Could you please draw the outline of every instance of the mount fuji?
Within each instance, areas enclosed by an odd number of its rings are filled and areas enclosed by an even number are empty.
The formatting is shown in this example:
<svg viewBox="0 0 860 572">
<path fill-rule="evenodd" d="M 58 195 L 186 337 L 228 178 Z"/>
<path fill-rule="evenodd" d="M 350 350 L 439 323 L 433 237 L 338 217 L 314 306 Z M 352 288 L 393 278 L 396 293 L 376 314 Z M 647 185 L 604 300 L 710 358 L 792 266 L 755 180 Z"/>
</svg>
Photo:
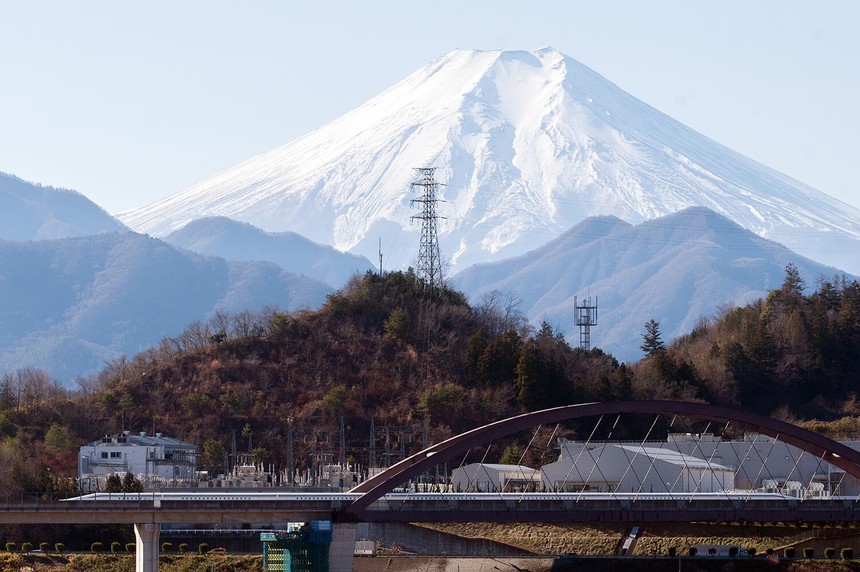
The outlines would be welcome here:
<svg viewBox="0 0 860 572">
<path fill-rule="evenodd" d="M 381 238 L 388 268 L 403 268 L 416 260 L 420 228 L 409 220 L 420 212 L 411 206 L 415 167 L 435 167 L 439 183 L 438 238 L 450 274 L 478 262 L 491 262 L 526 253 L 559 236 L 590 216 L 609 215 L 634 225 L 696 206 L 707 208 L 762 237 L 776 241 L 809 258 L 860 274 L 860 211 L 735 152 L 650 107 L 575 60 L 549 47 L 534 52 L 457 50 L 442 56 L 344 116 L 283 146 L 224 171 L 154 204 L 118 215 L 126 226 L 161 237 L 200 217 L 225 216 L 274 232 L 288 231 L 375 260 Z"/>
</svg>

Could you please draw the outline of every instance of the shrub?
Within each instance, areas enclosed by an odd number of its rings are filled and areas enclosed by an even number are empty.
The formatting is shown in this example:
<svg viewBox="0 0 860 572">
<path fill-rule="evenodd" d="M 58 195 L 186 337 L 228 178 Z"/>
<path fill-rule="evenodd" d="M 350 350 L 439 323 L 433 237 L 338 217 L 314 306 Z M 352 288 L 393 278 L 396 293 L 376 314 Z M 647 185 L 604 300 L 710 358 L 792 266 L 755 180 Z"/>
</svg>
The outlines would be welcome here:
<svg viewBox="0 0 860 572">
<path fill-rule="evenodd" d="M 125 548 L 126 552 L 131 553 L 136 551 L 136 544 L 134 543 L 127 543 L 126 545 L 125 543 Z"/>
<path fill-rule="evenodd" d="M 23 542 L 21 545 L 21 551 L 25 553 L 29 553 L 32 549 L 32 543 L 28 542 Z"/>
<path fill-rule="evenodd" d="M 161 551 L 169 554 L 172 550 L 173 546 L 171 542 L 163 542 L 161 545 Z"/>
<path fill-rule="evenodd" d="M 46 553 L 50 551 L 50 546 L 48 542 L 42 542 L 39 544 L 39 548 L 42 552 Z"/>
<path fill-rule="evenodd" d="M 730 557 L 734 558 L 735 556 L 736 558 L 739 552 L 739 548 L 736 546 L 731 546 L 728 553 Z"/>
<path fill-rule="evenodd" d="M 812 559 L 814 555 L 814 549 L 811 547 L 804 547 L 803 550 L 803 555 L 805 559 Z"/>
<path fill-rule="evenodd" d="M 697 551 L 696 547 L 692 546 L 688 549 L 688 555 L 692 557 L 692 556 L 696 556 L 697 552 Z"/>
<path fill-rule="evenodd" d="M 180 543 L 179 546 L 179 551 L 182 555 L 183 554 L 187 553 L 189 547 L 187 543 Z"/>
<path fill-rule="evenodd" d="M 92 543 L 90 548 L 92 552 L 97 553 L 97 552 L 101 552 L 103 550 L 104 546 L 102 542 L 97 541 Z"/>
<path fill-rule="evenodd" d="M 835 548 L 831 547 L 827 547 L 824 551 L 825 558 L 830 559 L 834 559 L 836 554 L 836 552 Z"/>
<path fill-rule="evenodd" d="M 209 545 L 206 543 L 200 543 L 198 547 L 198 554 L 202 555 L 206 554 L 209 550 Z"/>
<path fill-rule="evenodd" d="M 766 555 L 769 556 L 773 556 L 774 554 L 774 550 L 773 548 L 770 548 L 766 549 Z"/>
<path fill-rule="evenodd" d="M 58 542 L 54 544 L 54 549 L 57 554 L 61 554 L 63 552 L 64 548 L 64 544 L 60 542 Z"/>
<path fill-rule="evenodd" d="M 121 543 L 116 541 L 112 541 L 110 547 L 110 552 L 115 553 L 119 551 L 121 546 Z"/>
<path fill-rule="evenodd" d="M 789 547 L 785 548 L 784 553 L 785 558 L 792 559 L 795 557 L 796 551 L 794 547 Z"/>
<path fill-rule="evenodd" d="M 853 548 L 847 547 L 841 549 L 841 556 L 842 560 L 849 560 L 853 559 Z"/>
<path fill-rule="evenodd" d="M 675 557 L 677 553 L 676 548 L 673 546 L 668 549 L 668 556 L 671 557 Z"/>
<path fill-rule="evenodd" d="M 14 552 L 17 548 L 17 544 L 14 542 L 6 542 L 5 547 L 7 552 Z"/>
<path fill-rule="evenodd" d="M 757 551 L 755 547 L 750 547 L 747 552 L 750 557 L 755 557 Z"/>
</svg>

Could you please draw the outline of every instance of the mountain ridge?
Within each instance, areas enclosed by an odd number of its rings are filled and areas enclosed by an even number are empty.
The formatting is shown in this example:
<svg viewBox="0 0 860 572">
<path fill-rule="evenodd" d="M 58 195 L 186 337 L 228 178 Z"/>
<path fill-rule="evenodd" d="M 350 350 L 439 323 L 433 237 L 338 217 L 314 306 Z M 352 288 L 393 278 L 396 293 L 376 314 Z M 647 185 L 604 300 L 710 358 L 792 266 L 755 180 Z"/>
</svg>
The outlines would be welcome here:
<svg viewBox="0 0 860 572">
<path fill-rule="evenodd" d="M 470 267 L 451 277 L 451 285 L 467 294 L 472 304 L 492 291 L 514 294 L 520 301 L 521 310 L 534 325 L 546 321 L 567 334 L 571 341 L 575 335 L 573 299 L 590 295 L 599 300 L 598 323 L 591 331 L 592 344 L 627 362 L 640 358 L 639 346 L 644 322 L 653 319 L 659 321 L 667 341 L 691 331 L 699 321 L 716 316 L 722 307 L 741 306 L 764 296 L 778 284 L 788 263 L 795 264 L 809 284 L 818 276 L 832 277 L 841 271 L 801 257 L 783 246 L 762 238 L 704 207 L 692 207 L 681 212 L 634 226 L 612 216 L 588 219 L 544 246 L 509 260 Z"/>
<path fill-rule="evenodd" d="M 104 232 L 129 231 L 127 227 L 112 217 L 103 209 L 76 191 L 31 183 L 11 174 L 0 172 L 0 240 L 10 240 L 19 241 L 57 239 L 95 234 Z"/>
<path fill-rule="evenodd" d="M 326 283 L 333 288 L 339 288 L 355 273 L 363 273 L 374 268 L 366 258 L 338 251 L 332 247 L 315 243 L 297 233 L 287 232 L 278 233 L 266 232 L 247 223 L 243 223 L 224 217 L 207 217 L 193 221 L 163 238 L 165 242 L 204 255 L 215 256 L 234 261 L 270 261 L 289 271 L 304 275 Z"/>
<path fill-rule="evenodd" d="M 190 323 L 210 318 L 216 311 L 235 312 L 258 310 L 270 304 L 288 311 L 319 306 L 333 289 L 322 282 L 286 271 L 270 262 L 231 262 L 174 248 L 161 240 L 129 232 L 50 240 L 22 242 L 0 241 L 0 324 L 0 371 L 29 367 L 43 368 L 67 385 L 76 377 L 94 373 L 108 361 L 156 346 L 162 338 L 179 335 Z"/>
</svg>

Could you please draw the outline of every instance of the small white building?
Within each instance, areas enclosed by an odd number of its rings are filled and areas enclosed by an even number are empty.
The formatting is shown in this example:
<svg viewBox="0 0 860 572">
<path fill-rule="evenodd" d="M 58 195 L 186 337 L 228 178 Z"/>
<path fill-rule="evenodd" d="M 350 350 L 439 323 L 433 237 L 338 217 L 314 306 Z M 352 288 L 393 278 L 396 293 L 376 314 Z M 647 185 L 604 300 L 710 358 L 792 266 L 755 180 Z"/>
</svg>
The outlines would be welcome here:
<svg viewBox="0 0 860 572">
<path fill-rule="evenodd" d="M 124 475 L 129 471 L 147 487 L 170 486 L 195 486 L 197 446 L 174 438 L 163 436 L 160 432 L 150 436 L 143 432 L 134 435 L 129 430 L 117 435 L 107 435 L 98 440 L 81 447 L 78 458 L 78 477 L 81 488 L 86 491 L 103 490 L 108 476 L 112 474 Z"/>
<path fill-rule="evenodd" d="M 451 474 L 451 487 L 454 492 L 512 492 L 533 491 L 538 489 L 540 485 L 540 471 L 526 466 L 513 465 L 473 463 L 453 470 Z"/>
<path fill-rule="evenodd" d="M 541 479 L 544 490 L 564 492 L 690 492 L 712 492 L 733 489 L 735 474 L 731 468 L 667 448 L 619 443 L 602 443 L 588 444 L 564 441 L 560 459 L 541 468 Z"/>
</svg>

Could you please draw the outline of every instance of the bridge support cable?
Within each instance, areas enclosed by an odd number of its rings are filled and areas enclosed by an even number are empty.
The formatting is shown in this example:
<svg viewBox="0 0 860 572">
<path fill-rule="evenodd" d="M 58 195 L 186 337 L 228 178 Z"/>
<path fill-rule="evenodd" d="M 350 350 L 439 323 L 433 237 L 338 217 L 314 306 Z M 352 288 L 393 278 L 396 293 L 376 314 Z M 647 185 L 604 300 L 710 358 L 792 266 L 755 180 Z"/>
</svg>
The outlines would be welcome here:
<svg viewBox="0 0 860 572">
<path fill-rule="evenodd" d="M 813 490 L 813 486 L 812 486 L 815 481 L 815 476 L 824 469 L 823 465 L 824 461 L 823 456 L 818 458 L 817 463 L 815 469 L 811 472 L 810 477 L 806 485 L 806 489 L 808 492 Z M 829 475 L 827 485 L 829 489 Z M 807 496 L 814 496 L 814 492 L 813 494 Z"/>
<path fill-rule="evenodd" d="M 695 453 L 699 453 L 701 459 L 706 457 L 701 450 L 701 442 L 703 435 L 707 434 L 710 427 L 711 422 L 709 421 L 704 430 L 698 434 L 690 455 L 687 455 L 684 451 L 680 451 L 682 464 L 685 471 L 680 471 L 672 483 L 669 491 L 670 495 L 674 492 L 675 488 L 681 480 L 685 472 L 689 475 L 692 471 L 688 461 L 688 457 L 692 457 Z M 699 492 L 701 487 L 701 483 L 706 471 L 701 471 L 700 477 L 696 482 L 694 493 Z M 710 470 L 712 466 L 710 458 L 706 462 L 706 467 Z M 675 418 L 670 426 L 674 425 Z"/>
<path fill-rule="evenodd" d="M 643 481 L 637 472 L 634 465 L 635 461 L 638 457 L 640 452 L 644 453 L 644 445 L 648 440 L 653 430 L 660 418 L 659 413 L 655 418 L 645 436 L 639 445 L 637 449 L 634 450 L 633 459 L 630 459 L 627 449 L 622 446 L 622 452 L 628 462 L 628 465 L 621 477 L 619 481 L 623 483 L 628 474 L 632 470 L 633 475 L 639 483 L 637 494 L 634 498 L 634 502 L 638 499 L 638 495 L 641 491 Z M 634 492 L 632 488 L 630 492 Z"/>
<path fill-rule="evenodd" d="M 553 447 L 553 441 L 558 433 L 560 428 L 560 423 L 556 423 L 554 428 L 546 442 L 544 446 L 541 458 L 544 458 L 549 450 Z M 540 490 L 546 493 L 543 479 L 544 472 L 541 471 L 541 475 Z M 559 459 L 561 459 L 562 451 L 562 447 L 560 442 L 559 444 Z"/>
<path fill-rule="evenodd" d="M 730 422 L 746 430 L 755 431 L 805 451 L 860 479 L 860 452 L 826 437 L 782 421 L 727 407 L 698 403 L 674 401 L 620 401 L 601 403 L 588 403 L 564 406 L 520 415 L 480 427 L 441 442 L 397 463 L 385 471 L 357 486 L 352 491 L 363 495 L 338 512 L 338 518 L 361 519 L 369 506 L 400 483 L 436 464 L 445 462 L 479 444 L 532 427 L 566 420 L 608 414 L 641 413 L 652 414 L 675 414 L 723 423 Z"/>
<path fill-rule="evenodd" d="M 672 498 L 675 485 L 684 473 L 680 471 L 674 482 L 670 483 L 663 477 L 656 464 L 658 459 L 647 451 L 646 445 L 660 417 L 659 414 L 652 424 L 646 436 L 640 444 L 637 453 L 641 451 L 649 462 L 645 475 L 641 478 L 634 467 L 633 472 L 639 482 L 639 486 L 636 492 L 635 500 L 638 500 L 640 495 L 644 492 L 645 483 L 650 475 L 652 471 L 657 475 L 661 487 L 664 482 L 667 488 L 667 492 Z M 687 471 L 689 471 L 689 465 L 687 464 L 686 455 L 680 453 L 682 464 Z M 658 449 L 659 454 L 662 454 L 666 441 L 661 439 Z M 677 420 L 678 415 L 674 415 L 668 427 L 672 428 Z"/>
<path fill-rule="evenodd" d="M 707 433 L 710 428 L 711 422 L 709 421 L 704 430 L 698 434 L 692 451 L 701 453 L 700 446 L 702 437 Z M 674 493 L 676 488 L 684 473 L 679 471 L 671 485 L 667 482 L 668 490 L 670 497 L 674 498 Z M 679 451 L 681 455 L 682 464 L 686 472 L 690 475 L 691 471 L 688 461 L 688 456 L 683 451 Z M 678 416 L 674 415 L 669 426 L 670 429 L 674 427 L 677 420 Z M 700 490 L 701 478 L 696 484 L 696 491 Z M 668 440 L 668 434 L 666 442 L 661 442 L 660 450 L 662 451 L 664 445 Z M 709 458 L 706 464 L 710 469 L 711 461 Z M 700 456 L 704 458 L 705 454 Z"/>
<path fill-rule="evenodd" d="M 775 438 L 770 441 L 770 446 L 765 456 L 763 458 L 757 447 L 758 442 L 761 435 L 757 432 L 752 442 L 743 454 L 743 459 L 737 451 L 737 443 L 731 442 L 731 448 L 739 461 L 735 479 L 737 483 L 737 474 L 741 472 L 745 475 L 746 479 L 750 484 L 750 491 L 754 488 L 756 483 L 763 482 L 762 474 L 767 467 L 767 462 L 773 453 L 776 444 L 779 439 Z M 759 460 L 760 466 L 757 474 L 751 479 L 746 467 L 747 462 L 754 451 Z M 768 468 L 768 478 L 774 479 Z"/>
<path fill-rule="evenodd" d="M 591 453 L 592 449 L 589 445 L 591 437 L 590 435 L 589 442 L 581 449 L 587 453 L 591 461 L 591 468 L 589 474 L 579 492 L 577 499 L 577 503 L 581 501 L 585 493 L 587 484 L 590 483 L 595 470 L 598 472 L 603 482 L 607 484 L 610 493 L 612 494 L 612 498 L 621 506 L 621 503 L 616 496 L 617 486 L 613 487 L 611 483 L 600 468 L 600 460 L 602 456 L 606 451 L 606 446 L 600 447 L 600 452 L 595 460 L 593 453 Z M 609 434 L 611 435 L 622 417 L 618 414 Z M 596 432 L 597 427 L 596 425 L 592 435 Z"/>
<path fill-rule="evenodd" d="M 803 457 L 805 452 L 801 450 L 800 455 L 795 459 L 793 452 L 789 449 L 788 455 L 793 463 L 792 467 L 787 476 L 787 480 L 790 480 L 797 470 L 799 474 L 798 464 Z"/>
<path fill-rule="evenodd" d="M 707 456 L 706 465 L 706 471 L 701 471 L 700 475 L 695 488 L 694 492 L 701 492 L 701 484 L 704 479 L 706 472 L 711 474 L 713 480 L 713 471 L 714 459 L 718 448 L 714 446 L 710 455 L 705 455 L 701 445 L 703 439 L 710 429 L 712 421 L 709 421 L 704 430 L 698 435 L 692 452 L 698 453 L 702 459 Z M 721 490 L 726 498 L 729 499 L 729 494 L 722 485 Z M 728 423 L 725 424 L 724 429 L 728 429 Z M 688 466 L 685 458 L 684 462 L 686 467 Z M 734 487 L 734 477 L 731 485 Z"/>
<path fill-rule="evenodd" d="M 791 480 L 792 476 L 794 476 L 796 472 L 799 479 L 800 471 L 798 465 L 803 458 L 806 452 L 801 450 L 799 455 L 796 460 L 793 454 L 789 449 L 789 455 L 791 459 L 794 463 L 792 467 L 786 480 Z M 801 500 L 803 500 L 803 496 L 804 494 L 802 490 L 798 490 L 798 494 Z M 799 483 L 801 481 L 794 481 Z"/>
<path fill-rule="evenodd" d="M 581 457 L 583 453 L 590 450 L 590 446 L 591 440 L 605 417 L 601 415 L 596 422 L 594 427 L 586 440 L 579 450 L 575 459 L 567 443 L 559 443 L 560 447 L 559 460 L 563 460 L 565 453 L 570 461 L 570 467 L 567 471 L 564 476 L 563 482 L 566 483 L 570 481 L 571 473 L 576 470 L 579 481 L 582 485 L 579 492 L 580 496 L 587 486 L 590 479 L 590 473 L 588 478 L 584 479 L 579 467 Z M 550 483 L 552 490 L 560 500 L 560 493 L 558 485 L 554 485 Z M 592 473 L 596 465 L 592 455 Z M 577 491 L 567 491 L 571 493 Z"/>
<path fill-rule="evenodd" d="M 535 431 L 525 449 L 521 454 L 518 460 L 517 465 L 518 470 L 521 477 L 524 483 L 527 477 L 522 469 L 522 464 L 525 457 L 540 432 L 541 427 L 542 426 L 538 425 L 535 430 Z M 504 493 L 504 490 L 508 483 L 506 482 L 504 486 L 502 486 L 500 492 Z M 523 493 L 527 492 L 524 489 L 522 492 Z M 522 496 L 520 500 L 522 500 Z"/>
<path fill-rule="evenodd" d="M 649 461 L 649 465 L 643 478 L 639 479 L 639 486 L 636 499 L 644 490 L 644 486 L 645 482 L 651 474 L 652 470 L 658 477 L 661 485 L 666 482 L 667 490 L 671 498 L 673 487 L 665 479 L 656 466 L 657 459 L 652 455 L 648 454 L 645 448 L 648 438 L 656 425 L 659 415 L 650 428 L 648 436 L 641 442 L 641 448 L 646 457 Z M 661 454 L 667 441 L 661 440 L 658 449 Z M 670 428 L 673 427 L 678 415 L 674 415 L 669 425 Z M 686 466 L 686 459 L 682 454 L 682 464 Z M 636 474 L 635 469 L 633 474 Z"/>
<path fill-rule="evenodd" d="M 572 472 L 576 470 L 579 481 L 582 485 L 579 491 L 564 491 L 567 492 L 580 492 L 577 502 L 587 487 L 595 467 L 597 467 L 597 463 L 591 454 L 590 444 L 592 439 L 605 416 L 601 415 L 596 422 L 594 427 L 585 442 L 580 448 L 575 460 L 567 443 L 562 445 L 570 461 L 570 467 L 564 475 L 563 483 L 568 483 Z M 588 453 L 592 463 L 588 477 L 584 478 L 579 468 L 580 464 L 580 460 L 584 452 Z M 559 492 L 557 485 L 551 487 L 558 497 Z M 560 447 L 560 453 L 559 457 L 561 461 L 563 456 Z M 562 486 L 566 488 L 567 484 Z"/>
<path fill-rule="evenodd" d="M 526 477 L 525 473 L 522 469 L 522 464 L 534 441 L 537 437 L 539 433 L 541 426 L 538 426 L 535 431 L 535 432 L 524 450 L 521 454 L 517 462 L 518 470 L 521 478 L 525 481 Z M 502 492 L 505 492 L 503 486 L 502 488 Z"/>
</svg>

